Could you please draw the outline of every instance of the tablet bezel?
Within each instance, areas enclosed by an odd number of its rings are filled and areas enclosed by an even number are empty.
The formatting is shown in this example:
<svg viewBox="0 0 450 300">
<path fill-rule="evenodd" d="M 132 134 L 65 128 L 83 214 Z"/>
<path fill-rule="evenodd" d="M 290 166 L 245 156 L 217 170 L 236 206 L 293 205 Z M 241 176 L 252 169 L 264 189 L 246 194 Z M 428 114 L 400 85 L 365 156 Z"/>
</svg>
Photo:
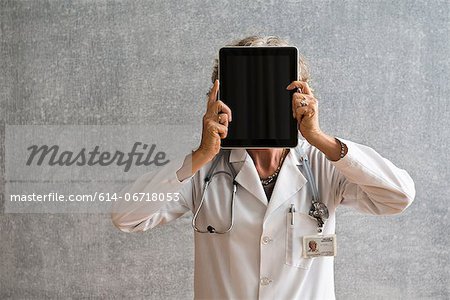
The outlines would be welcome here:
<svg viewBox="0 0 450 300">
<path fill-rule="evenodd" d="M 251 141 L 239 139 L 232 140 L 227 137 L 221 140 L 221 149 L 238 149 L 242 148 L 249 149 L 259 149 L 282 148 L 295 148 L 298 143 L 298 132 L 296 119 L 290 114 L 288 114 L 291 129 L 290 138 L 288 139 L 260 139 Z M 220 83 L 221 64 L 220 63 L 222 55 L 226 55 L 228 51 L 238 51 L 238 53 L 242 53 L 249 54 L 254 53 L 259 55 L 263 54 L 271 55 L 275 52 L 286 52 L 286 54 L 290 56 L 290 59 L 295 61 L 295 75 L 294 80 L 298 80 L 299 72 L 298 67 L 299 69 L 298 59 L 299 55 L 298 48 L 294 46 L 226 46 L 219 49 L 218 70 L 218 78 Z M 220 86 L 219 91 L 218 99 L 222 100 L 221 97 Z M 291 90 L 291 98 L 295 91 Z M 292 110 L 292 102 L 291 100 L 290 105 Z"/>
</svg>

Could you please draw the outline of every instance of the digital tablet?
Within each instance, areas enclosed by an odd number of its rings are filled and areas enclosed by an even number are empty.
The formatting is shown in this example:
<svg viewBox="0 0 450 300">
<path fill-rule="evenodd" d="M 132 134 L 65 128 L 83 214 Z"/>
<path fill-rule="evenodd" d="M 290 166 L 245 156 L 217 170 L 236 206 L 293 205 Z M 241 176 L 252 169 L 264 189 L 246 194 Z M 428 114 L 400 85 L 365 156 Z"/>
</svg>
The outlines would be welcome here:
<svg viewBox="0 0 450 300">
<path fill-rule="evenodd" d="M 244 46 L 240 47 L 224 47 L 219 50 L 219 67 L 218 74 L 220 83 L 219 92 L 219 99 L 229 106 L 232 112 L 232 121 L 228 127 L 228 134 L 226 138 L 221 140 L 221 148 L 292 148 L 296 146 L 298 141 L 297 123 L 292 114 L 292 96 L 295 90 L 290 91 L 285 88 L 293 81 L 298 80 L 298 49 L 292 46 L 286 47 L 273 46 L 265 47 L 260 46 L 252 47 Z"/>
</svg>

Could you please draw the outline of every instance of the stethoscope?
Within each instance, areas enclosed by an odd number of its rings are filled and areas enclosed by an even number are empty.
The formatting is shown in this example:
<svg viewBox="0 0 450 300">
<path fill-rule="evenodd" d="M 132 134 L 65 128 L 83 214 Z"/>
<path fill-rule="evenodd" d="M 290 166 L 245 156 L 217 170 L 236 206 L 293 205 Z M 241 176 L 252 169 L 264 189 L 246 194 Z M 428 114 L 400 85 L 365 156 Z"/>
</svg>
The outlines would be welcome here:
<svg viewBox="0 0 450 300">
<path fill-rule="evenodd" d="M 237 189 L 237 183 L 235 180 L 236 172 L 229 162 L 230 150 L 221 150 L 217 155 L 214 160 L 205 178 L 205 183 L 203 188 L 202 197 L 199 205 L 193 217 L 192 222 L 192 226 L 196 232 L 203 233 L 209 233 L 224 234 L 231 231 L 234 224 L 234 207 L 235 197 Z M 231 207 L 231 218 L 229 226 L 227 230 L 223 231 L 218 231 L 211 225 L 207 225 L 206 231 L 198 228 L 196 224 L 197 218 L 200 211 L 203 205 L 208 188 L 211 183 L 214 176 L 218 175 L 223 174 L 228 176 L 231 178 L 233 186 L 232 192 Z M 214 172 L 220 159 L 225 152 L 225 160 L 227 165 L 231 172 L 221 171 Z"/>
<path fill-rule="evenodd" d="M 195 231 L 199 233 L 209 233 L 224 234 L 229 232 L 232 230 L 234 223 L 234 205 L 237 188 L 237 182 L 235 181 L 236 173 L 233 167 L 229 162 L 230 150 L 221 150 L 215 158 L 205 178 L 205 183 L 203 188 L 201 200 L 198 207 L 195 212 L 192 221 L 192 226 Z M 202 230 L 197 227 L 197 218 L 205 200 L 205 196 L 214 176 L 222 174 L 230 177 L 233 185 L 232 190 L 232 194 L 230 208 L 230 212 L 231 216 L 228 228 L 224 231 L 218 231 L 211 225 L 207 226 L 206 230 Z M 312 191 L 312 204 L 309 213 L 309 215 L 317 220 L 318 224 L 318 232 L 321 233 L 325 222 L 329 216 L 328 210 L 325 204 L 320 201 L 319 194 L 312 172 L 310 165 L 309 160 L 302 147 L 298 145 L 295 149 L 300 158 L 299 170 L 304 174 Z M 225 170 L 214 172 L 221 158 L 225 153 L 225 162 L 231 172 L 223 171 Z"/>
</svg>

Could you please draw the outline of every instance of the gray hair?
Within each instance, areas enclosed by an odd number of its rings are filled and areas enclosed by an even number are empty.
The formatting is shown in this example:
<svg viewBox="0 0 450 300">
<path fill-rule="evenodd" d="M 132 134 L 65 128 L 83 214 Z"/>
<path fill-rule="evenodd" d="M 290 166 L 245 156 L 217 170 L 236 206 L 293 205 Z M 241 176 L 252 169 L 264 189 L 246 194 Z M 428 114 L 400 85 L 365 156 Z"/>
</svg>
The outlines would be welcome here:
<svg viewBox="0 0 450 300">
<path fill-rule="evenodd" d="M 288 46 L 290 45 L 288 41 L 277 36 L 260 36 L 252 35 L 254 36 L 249 36 L 242 39 L 233 41 L 225 46 Z M 299 55 L 299 77 L 301 81 L 305 81 L 309 83 L 310 77 L 309 69 L 307 63 L 304 58 L 300 53 Z M 218 58 L 215 58 L 214 63 L 212 76 L 211 78 L 213 84 L 218 77 Z"/>
</svg>

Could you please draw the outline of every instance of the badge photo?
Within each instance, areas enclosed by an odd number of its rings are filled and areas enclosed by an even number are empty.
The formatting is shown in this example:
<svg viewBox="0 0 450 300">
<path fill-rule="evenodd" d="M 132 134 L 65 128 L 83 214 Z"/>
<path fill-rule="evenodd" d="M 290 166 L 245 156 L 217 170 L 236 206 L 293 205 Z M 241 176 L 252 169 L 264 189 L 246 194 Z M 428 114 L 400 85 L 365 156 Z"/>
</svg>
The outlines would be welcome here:
<svg viewBox="0 0 450 300">
<path fill-rule="evenodd" d="M 324 256 L 336 256 L 336 234 L 329 234 L 327 235 L 315 235 L 303 236 L 303 257 L 308 258 Z"/>
</svg>

